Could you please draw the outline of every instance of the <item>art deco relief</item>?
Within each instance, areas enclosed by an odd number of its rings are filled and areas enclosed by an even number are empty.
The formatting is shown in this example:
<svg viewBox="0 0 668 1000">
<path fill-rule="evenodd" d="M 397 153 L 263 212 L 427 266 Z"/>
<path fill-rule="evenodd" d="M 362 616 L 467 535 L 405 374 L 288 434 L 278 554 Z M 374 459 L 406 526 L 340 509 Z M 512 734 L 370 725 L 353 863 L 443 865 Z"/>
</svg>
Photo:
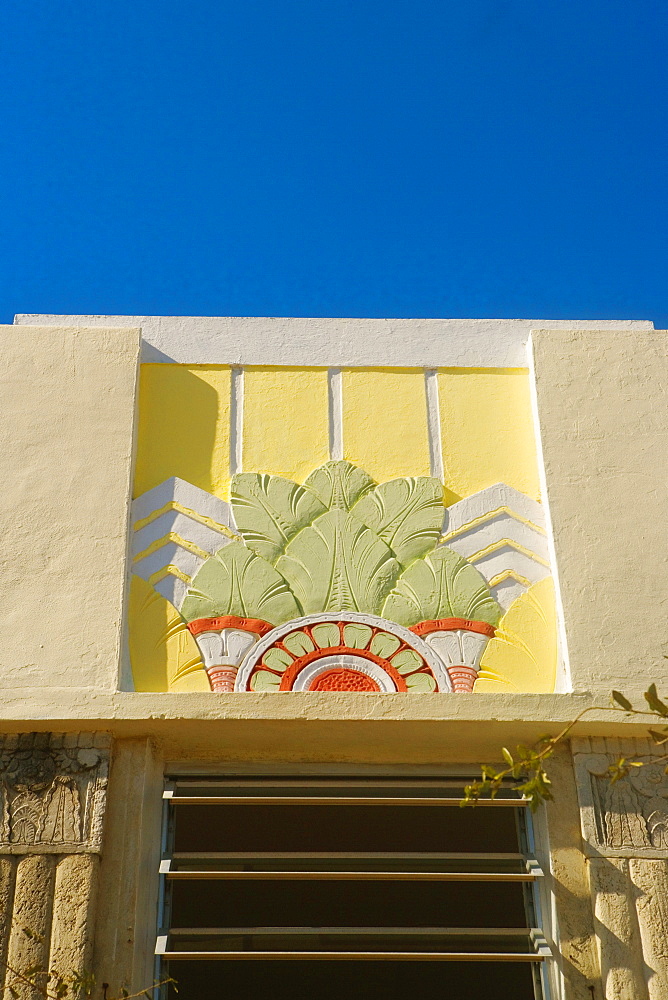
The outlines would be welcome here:
<svg viewBox="0 0 668 1000">
<path fill-rule="evenodd" d="M 668 777 L 665 773 L 665 763 L 654 763 L 651 754 L 639 755 L 627 750 L 628 759 L 643 761 L 645 766 L 632 770 L 629 776 L 614 783 L 610 782 L 607 769 L 620 755 L 575 753 L 575 760 L 584 836 L 586 841 L 598 854 L 620 857 L 668 857 Z"/>
<path fill-rule="evenodd" d="M 101 847 L 102 826 L 108 769 L 110 740 L 107 734 L 81 734 L 29 733 L 0 736 L 0 853 L 59 853 L 98 852 Z"/>
<path fill-rule="evenodd" d="M 446 509 L 441 481 L 428 476 L 404 477 L 377 484 L 364 470 L 346 461 L 327 461 L 300 484 L 278 475 L 239 473 L 232 478 L 230 505 L 178 479 L 168 481 L 135 501 L 134 571 L 170 601 L 182 622 L 166 627 L 166 640 L 184 646 L 194 637 L 213 691 L 284 691 L 471 692 L 479 675 L 488 683 L 502 685 L 505 664 L 509 656 L 528 676 L 557 658 L 550 650 L 550 582 L 540 504 L 501 483 Z M 532 618 L 531 643 L 514 637 L 517 615 Z M 498 631 L 487 665 L 482 664 L 485 650 Z"/>
</svg>

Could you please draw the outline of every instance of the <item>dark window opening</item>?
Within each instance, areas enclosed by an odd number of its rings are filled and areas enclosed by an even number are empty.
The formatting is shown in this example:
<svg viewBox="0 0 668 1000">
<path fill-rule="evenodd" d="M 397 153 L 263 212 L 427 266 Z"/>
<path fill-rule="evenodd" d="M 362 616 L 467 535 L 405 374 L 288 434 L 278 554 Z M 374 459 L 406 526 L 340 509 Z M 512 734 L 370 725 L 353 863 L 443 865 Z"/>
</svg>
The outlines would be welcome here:
<svg viewBox="0 0 668 1000">
<path fill-rule="evenodd" d="M 270 993 L 277 1000 L 307 993 L 323 1000 L 383 995 L 384 1000 L 404 1000 L 409 986 L 426 1000 L 461 995 L 470 1000 L 534 1000 L 541 997 L 541 966 L 550 954 L 536 920 L 535 881 L 543 874 L 526 850 L 526 805 L 508 788 L 497 802 L 460 810 L 461 782 L 445 779 L 295 779 L 178 779 L 167 788 L 167 852 L 160 867 L 164 880 L 162 924 L 155 952 L 161 957 L 161 974 L 176 978 L 179 992 L 165 991 L 174 1000 L 194 1000 Z"/>
</svg>

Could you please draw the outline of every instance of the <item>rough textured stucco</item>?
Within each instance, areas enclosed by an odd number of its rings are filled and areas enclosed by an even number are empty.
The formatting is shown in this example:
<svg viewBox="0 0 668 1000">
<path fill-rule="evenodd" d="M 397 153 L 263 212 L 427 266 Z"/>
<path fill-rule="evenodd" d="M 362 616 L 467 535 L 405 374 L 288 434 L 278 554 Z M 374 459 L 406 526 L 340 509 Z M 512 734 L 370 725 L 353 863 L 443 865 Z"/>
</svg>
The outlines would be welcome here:
<svg viewBox="0 0 668 1000">
<path fill-rule="evenodd" d="M 204 692 L 169 694 L 116 692 L 118 668 L 137 347 L 136 331 L 10 329 L 2 376 L 13 431 L 3 425 L 8 536 L 4 584 L 8 607 L 0 676 L 6 687 L 0 707 L 1 729 L 8 731 L 43 730 L 110 730 L 119 738 L 110 781 L 93 959 L 98 982 L 110 982 L 110 992 L 143 987 L 152 980 L 163 765 L 173 762 L 191 769 L 289 767 L 296 762 L 381 764 L 388 768 L 496 759 L 500 745 L 528 741 L 555 730 L 593 700 L 605 704 L 610 686 L 628 687 L 639 668 L 648 664 L 657 678 L 666 637 L 660 625 L 665 579 L 666 395 L 668 378 L 664 335 L 636 328 L 627 332 L 537 334 L 535 347 L 538 411 L 576 694 L 422 696 L 330 695 L 215 695 Z M 607 1000 L 667 1000 L 666 899 L 668 884 L 665 859 L 584 858 L 571 765 L 565 750 L 551 768 L 557 802 L 545 812 L 551 855 L 545 892 L 553 894 L 560 923 L 564 992 L 554 991 L 560 1000 L 602 1000 L 605 985 Z M 15 913 L 8 954 L 20 967 L 49 957 L 62 966 L 88 962 L 97 859 L 32 857 L 0 860 L 0 916 Z M 602 712 L 586 717 L 577 733 L 595 736 L 645 733 L 644 725 Z M 42 933 L 46 944 L 26 941 L 23 925 Z M 591 930 L 600 934 L 603 983 Z"/>
<path fill-rule="evenodd" d="M 138 496 L 174 475 L 198 487 L 226 498 L 229 490 L 230 426 L 230 368 L 218 366 L 183 366 L 146 364 L 140 366 L 138 393 L 138 419 L 134 495 Z"/>
<path fill-rule="evenodd" d="M 379 483 L 403 475 L 430 476 L 429 441 L 425 397 L 424 374 L 419 370 L 393 370 L 344 370 L 342 376 L 342 425 L 343 457 L 366 472 Z M 309 472 L 318 466 L 314 461 Z"/>
<path fill-rule="evenodd" d="M 299 369 L 251 368 L 244 371 L 242 467 L 247 470 L 260 470 L 303 481 L 315 467 L 329 460 L 328 439 L 328 390 L 326 369 Z"/>
<path fill-rule="evenodd" d="M 3 419 L 0 425 L 0 479 L 3 483 L 0 512 L 3 534 L 0 586 L 3 596 L 3 636 L 0 651 L 0 685 L 4 687 L 89 687 L 113 689 L 117 686 L 125 577 L 126 528 L 131 472 L 135 391 L 139 334 L 136 329 L 107 330 L 19 328 L 7 326 L 0 329 L 0 390 L 3 400 Z"/>
<path fill-rule="evenodd" d="M 533 334 L 537 405 L 547 487 L 572 679 L 574 689 L 623 688 L 668 679 L 668 633 L 664 627 L 668 538 L 665 485 L 668 472 L 668 339 L 665 332 L 567 332 L 541 331 Z"/>
<path fill-rule="evenodd" d="M 398 761 L 432 762 L 490 760 L 498 756 L 500 746 L 539 739 L 545 733 L 555 733 L 591 702 L 590 695 L 489 694 L 400 696 L 350 693 L 214 694 L 207 692 L 161 693 L 87 692 L 84 700 L 74 690 L 22 691 L 8 693 L 0 704 L 0 724 L 5 731 L 43 731 L 108 730 L 119 738 L 149 736 L 158 741 L 169 759 L 215 758 L 222 760 L 355 760 L 384 763 Z M 637 721 L 624 722 L 607 711 L 590 713 L 578 726 L 579 735 L 646 735 L 646 726 Z M 607 703 L 607 697 L 598 699 L 598 704 Z"/>
<path fill-rule="evenodd" d="M 541 500 L 536 453 L 536 442 L 531 414 L 530 379 L 526 368 L 497 369 L 481 367 L 477 369 L 448 368 L 438 372 L 439 404 L 445 486 L 454 496 L 466 497 L 497 482 L 502 482 L 536 499 Z"/>
</svg>

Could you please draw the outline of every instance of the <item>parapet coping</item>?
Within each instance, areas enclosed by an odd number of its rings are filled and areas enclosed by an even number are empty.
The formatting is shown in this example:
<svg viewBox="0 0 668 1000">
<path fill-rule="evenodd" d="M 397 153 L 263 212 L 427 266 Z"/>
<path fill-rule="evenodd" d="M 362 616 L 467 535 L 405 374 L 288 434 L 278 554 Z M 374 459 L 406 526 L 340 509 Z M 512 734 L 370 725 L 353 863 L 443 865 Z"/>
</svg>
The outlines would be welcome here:
<svg viewBox="0 0 668 1000">
<path fill-rule="evenodd" d="M 654 329 L 652 321 L 640 320 L 449 319 L 382 319 L 348 318 L 96 316 L 73 315 L 17 314 L 13 323 L 23 326 L 101 328 L 140 327 L 142 334 L 142 361 L 146 363 L 165 363 L 246 366 L 375 367 L 425 368 L 460 367 L 527 367 L 527 345 L 532 330 L 624 332 L 649 332 Z"/>
</svg>

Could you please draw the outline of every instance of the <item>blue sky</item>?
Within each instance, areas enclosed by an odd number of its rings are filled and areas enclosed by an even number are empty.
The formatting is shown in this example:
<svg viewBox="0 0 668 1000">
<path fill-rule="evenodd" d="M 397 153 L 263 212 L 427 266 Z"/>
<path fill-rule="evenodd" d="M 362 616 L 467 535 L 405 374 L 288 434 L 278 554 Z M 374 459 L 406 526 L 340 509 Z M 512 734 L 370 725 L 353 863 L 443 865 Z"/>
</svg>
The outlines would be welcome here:
<svg viewBox="0 0 668 1000">
<path fill-rule="evenodd" d="M 442 317 L 646 318 L 668 328 L 668 4 L 661 0 L 158 0 L 5 0 L 2 34 L 0 213 L 3 252 L 0 276 L 1 323 L 17 312 L 243 315 Z"/>
</svg>

